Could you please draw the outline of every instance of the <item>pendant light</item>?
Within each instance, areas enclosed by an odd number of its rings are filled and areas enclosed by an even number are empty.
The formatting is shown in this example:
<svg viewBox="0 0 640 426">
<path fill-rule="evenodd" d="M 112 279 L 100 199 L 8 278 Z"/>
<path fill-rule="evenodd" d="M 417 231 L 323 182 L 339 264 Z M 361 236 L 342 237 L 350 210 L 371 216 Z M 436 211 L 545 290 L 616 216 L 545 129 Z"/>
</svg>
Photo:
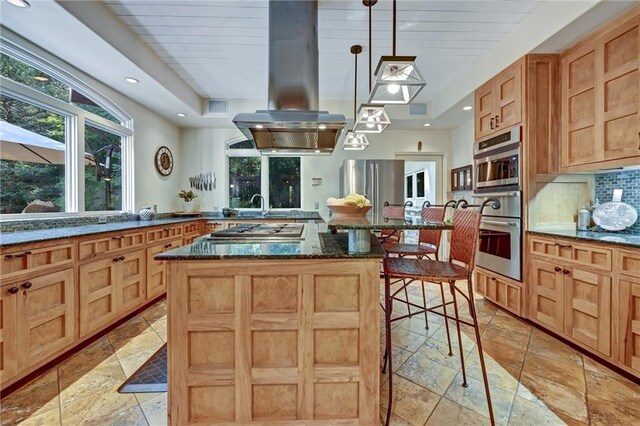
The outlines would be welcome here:
<svg viewBox="0 0 640 426">
<path fill-rule="evenodd" d="M 382 133 L 388 126 L 391 122 L 388 115 L 385 110 L 383 105 L 364 103 L 360 105 L 354 127 L 354 131 L 360 133 Z M 363 4 L 368 8 L 369 16 L 369 89 L 371 93 L 372 80 L 371 82 L 372 48 L 372 7 L 376 4 L 378 0 L 363 0 Z"/>
<path fill-rule="evenodd" d="M 353 130 L 349 130 L 346 135 L 343 145 L 343 150 L 364 150 L 370 145 L 365 134 L 357 133 Z M 357 86 L 357 60 L 358 56 L 362 51 L 362 45 L 351 45 L 350 52 L 355 56 L 355 71 L 354 94 L 354 104 L 353 108 L 354 116 L 354 122 L 356 117 L 356 108 Z"/>
<path fill-rule="evenodd" d="M 393 49 L 392 56 L 382 56 L 375 71 L 375 82 L 373 88 L 370 93 L 369 100 L 369 104 L 409 104 L 424 87 L 426 83 L 415 62 L 416 56 L 396 56 L 396 0 L 393 0 Z"/>
</svg>

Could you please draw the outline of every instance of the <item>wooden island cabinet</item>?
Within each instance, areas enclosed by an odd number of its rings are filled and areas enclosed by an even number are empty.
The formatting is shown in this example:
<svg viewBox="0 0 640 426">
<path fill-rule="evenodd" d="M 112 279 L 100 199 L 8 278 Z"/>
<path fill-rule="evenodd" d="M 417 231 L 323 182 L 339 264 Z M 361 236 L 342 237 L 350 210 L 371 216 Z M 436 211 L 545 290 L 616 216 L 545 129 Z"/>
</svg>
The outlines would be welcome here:
<svg viewBox="0 0 640 426">
<path fill-rule="evenodd" d="M 158 257 L 169 263 L 168 303 L 169 419 L 171 425 L 210 424 L 354 424 L 371 425 L 379 423 L 379 354 L 380 348 L 379 265 L 382 249 L 367 258 L 351 258 L 346 249 L 346 233 L 334 237 L 344 239 L 345 253 L 324 255 L 318 243 L 307 252 L 304 246 L 293 255 L 276 244 L 220 244 L 205 242 Z M 247 255 L 247 246 L 252 246 L 253 255 Z"/>
</svg>

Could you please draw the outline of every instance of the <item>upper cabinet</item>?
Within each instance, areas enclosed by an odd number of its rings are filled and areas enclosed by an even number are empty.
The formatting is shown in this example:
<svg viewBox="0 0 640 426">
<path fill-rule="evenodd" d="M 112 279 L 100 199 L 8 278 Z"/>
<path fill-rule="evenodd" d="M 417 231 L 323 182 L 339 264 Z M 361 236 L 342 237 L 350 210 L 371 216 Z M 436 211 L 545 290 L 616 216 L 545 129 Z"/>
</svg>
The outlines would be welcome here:
<svg viewBox="0 0 640 426">
<path fill-rule="evenodd" d="M 475 140 L 481 139 L 522 122 L 522 108 L 524 85 L 523 86 L 524 58 L 507 68 L 475 91 Z"/>
<path fill-rule="evenodd" d="M 561 150 L 561 171 L 578 171 L 640 164 L 640 8 L 636 8 L 567 50 L 561 56 L 562 135 Z"/>
</svg>

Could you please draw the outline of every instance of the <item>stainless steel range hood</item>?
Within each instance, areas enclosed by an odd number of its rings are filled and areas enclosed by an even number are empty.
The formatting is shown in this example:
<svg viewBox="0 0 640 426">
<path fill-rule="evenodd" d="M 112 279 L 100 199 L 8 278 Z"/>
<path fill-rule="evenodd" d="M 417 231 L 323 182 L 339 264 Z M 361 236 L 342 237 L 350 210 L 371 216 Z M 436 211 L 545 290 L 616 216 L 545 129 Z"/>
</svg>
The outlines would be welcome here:
<svg viewBox="0 0 640 426">
<path fill-rule="evenodd" d="M 253 139 L 258 150 L 265 155 L 308 155 L 331 154 L 346 124 L 344 115 L 318 111 L 318 50 L 317 27 L 318 6 L 317 1 L 281 0 L 269 0 L 269 89 L 268 110 L 260 110 L 253 113 L 239 113 L 232 120 L 248 139 Z"/>
</svg>

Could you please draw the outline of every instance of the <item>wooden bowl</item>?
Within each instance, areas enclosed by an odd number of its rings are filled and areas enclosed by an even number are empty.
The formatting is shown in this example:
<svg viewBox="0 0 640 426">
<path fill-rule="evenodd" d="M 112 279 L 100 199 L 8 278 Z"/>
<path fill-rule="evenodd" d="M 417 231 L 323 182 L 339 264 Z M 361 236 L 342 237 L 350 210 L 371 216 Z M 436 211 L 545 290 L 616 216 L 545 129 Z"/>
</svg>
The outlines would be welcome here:
<svg viewBox="0 0 640 426">
<path fill-rule="evenodd" d="M 333 215 L 332 217 L 343 216 L 364 216 L 368 213 L 372 206 L 370 205 L 366 205 L 360 209 L 355 206 L 345 205 L 326 205 L 332 211 Z"/>
</svg>

